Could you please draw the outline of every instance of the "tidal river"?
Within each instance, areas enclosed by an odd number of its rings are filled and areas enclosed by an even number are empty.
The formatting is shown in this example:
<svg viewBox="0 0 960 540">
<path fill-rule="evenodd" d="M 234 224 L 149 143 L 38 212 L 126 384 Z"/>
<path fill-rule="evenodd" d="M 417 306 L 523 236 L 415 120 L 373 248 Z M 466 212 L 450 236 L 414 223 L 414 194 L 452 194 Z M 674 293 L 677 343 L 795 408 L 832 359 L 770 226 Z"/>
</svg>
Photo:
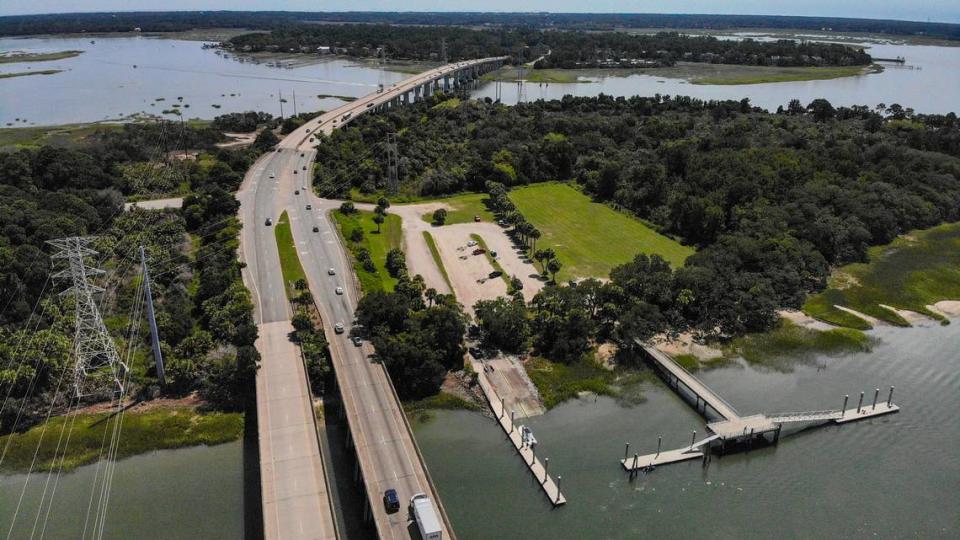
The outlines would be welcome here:
<svg viewBox="0 0 960 540">
<path fill-rule="evenodd" d="M 440 411 L 416 427 L 417 437 L 459 538 L 794 538 L 957 538 L 960 533 L 960 425 L 957 415 L 960 392 L 960 368 L 955 351 L 960 347 L 960 320 L 948 326 L 931 325 L 912 329 L 882 328 L 870 332 L 880 341 L 870 353 L 785 361 L 775 369 L 739 364 L 702 372 L 699 377 L 744 414 L 840 408 L 847 393 L 854 402 L 864 390 L 868 404 L 877 386 L 885 397 L 888 385 L 896 385 L 894 399 L 902 412 L 863 422 L 785 433 L 778 446 L 714 458 L 706 469 L 699 460 L 665 466 L 631 481 L 619 465 L 627 441 L 632 452 L 655 453 L 658 435 L 663 435 L 665 450 L 689 444 L 692 429 L 703 435 L 704 421 L 662 384 L 645 387 L 646 402 L 629 406 L 608 398 L 575 400 L 561 405 L 543 416 L 526 420 L 539 439 L 538 456 L 550 458 L 550 473 L 560 475 L 568 505 L 553 510 L 493 420 L 472 412 Z"/>
</svg>

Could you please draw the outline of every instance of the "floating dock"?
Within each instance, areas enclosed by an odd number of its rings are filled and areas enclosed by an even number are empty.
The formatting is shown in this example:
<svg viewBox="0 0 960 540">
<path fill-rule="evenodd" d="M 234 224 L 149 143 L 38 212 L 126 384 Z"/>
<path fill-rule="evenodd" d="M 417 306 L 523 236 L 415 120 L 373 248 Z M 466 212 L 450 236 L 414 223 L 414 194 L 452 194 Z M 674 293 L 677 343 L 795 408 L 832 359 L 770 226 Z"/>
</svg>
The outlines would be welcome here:
<svg viewBox="0 0 960 540">
<path fill-rule="evenodd" d="M 654 454 L 630 456 L 628 443 L 620 464 L 630 473 L 660 465 L 685 461 L 702 457 L 717 447 L 723 453 L 730 445 L 735 448 L 762 440 L 770 444 L 777 444 L 783 425 L 793 423 L 833 423 L 840 424 L 867 419 L 899 411 L 899 407 L 892 402 L 894 387 L 891 386 L 885 402 L 878 402 L 880 390 L 876 388 L 871 405 L 864 405 L 864 392 L 860 393 L 857 408 L 847 408 L 850 396 L 845 396 L 842 409 L 742 416 L 734 408 L 711 389 L 661 351 L 641 343 L 648 357 L 660 370 L 668 384 L 684 397 L 680 391 L 681 383 L 692 396 L 697 412 L 707 418 L 707 406 L 712 409 L 718 419 L 707 424 L 708 437 L 696 442 L 696 430 L 688 447 L 660 452 L 661 438 L 658 442 L 658 451 Z"/>
</svg>

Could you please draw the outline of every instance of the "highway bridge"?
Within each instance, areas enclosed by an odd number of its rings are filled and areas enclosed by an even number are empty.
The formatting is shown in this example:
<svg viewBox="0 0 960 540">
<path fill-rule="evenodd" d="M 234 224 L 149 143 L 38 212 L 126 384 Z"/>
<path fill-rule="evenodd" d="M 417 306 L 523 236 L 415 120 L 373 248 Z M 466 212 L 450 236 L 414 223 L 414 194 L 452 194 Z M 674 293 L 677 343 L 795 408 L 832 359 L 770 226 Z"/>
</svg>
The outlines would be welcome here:
<svg viewBox="0 0 960 540">
<path fill-rule="evenodd" d="M 289 341 L 291 311 L 285 293 L 273 228 L 264 224 L 269 217 L 275 224 L 283 210 L 287 210 L 298 252 L 324 323 L 337 382 L 367 498 L 366 514 L 372 518 L 380 539 L 404 539 L 418 534 L 405 509 L 389 515 L 381 502 L 385 489 L 396 489 L 404 506 L 411 496 L 422 491 L 431 496 L 442 518 L 444 539 L 455 537 L 388 374 L 382 365 L 371 362 L 369 345 L 357 347 L 348 341 L 347 334 L 334 334 L 333 325 L 340 322 L 349 328 L 360 293 L 347 256 L 328 214 L 338 203 L 315 197 L 310 189 L 316 132 L 329 133 L 360 115 L 417 101 L 439 90 L 451 90 L 501 66 L 508 57 L 495 57 L 455 63 L 431 69 L 314 118 L 284 138 L 275 151 L 262 156 L 247 174 L 238 196 L 243 227 L 240 254 L 245 264 L 244 279 L 253 296 L 260 335 L 257 346 L 263 358 L 257 377 L 257 394 L 264 528 L 265 538 L 340 538 L 316 433 L 311 398 L 299 351 Z M 344 289 L 342 296 L 334 293 L 337 286 Z"/>
</svg>

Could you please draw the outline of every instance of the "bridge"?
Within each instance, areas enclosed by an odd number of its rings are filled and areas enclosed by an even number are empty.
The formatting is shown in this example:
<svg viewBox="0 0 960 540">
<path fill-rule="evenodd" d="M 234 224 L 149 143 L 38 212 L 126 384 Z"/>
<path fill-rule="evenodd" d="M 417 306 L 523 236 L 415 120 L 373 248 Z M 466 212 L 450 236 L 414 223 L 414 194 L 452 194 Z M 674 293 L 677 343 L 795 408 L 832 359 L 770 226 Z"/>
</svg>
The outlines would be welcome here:
<svg viewBox="0 0 960 540">
<path fill-rule="evenodd" d="M 238 195 L 243 226 L 240 251 L 245 282 L 252 293 L 260 336 L 256 344 L 262 358 L 257 377 L 257 402 L 264 528 L 265 538 L 339 538 L 343 534 L 336 520 L 318 440 L 312 398 L 298 349 L 289 340 L 291 311 L 286 296 L 273 228 L 263 225 L 268 217 L 274 222 L 287 209 L 299 255 L 324 324 L 341 399 L 340 413 L 346 418 L 357 459 L 356 475 L 361 479 L 368 496 L 364 514 L 373 520 L 380 539 L 408 539 L 416 529 L 404 509 L 388 515 L 381 500 L 385 489 L 396 489 L 403 505 L 416 493 L 428 493 L 440 514 L 444 538 L 454 538 L 453 531 L 388 374 L 382 364 L 371 362 L 369 345 L 354 347 L 344 334 L 335 334 L 332 326 L 339 321 L 348 327 L 360 295 L 349 259 L 327 214 L 338 204 L 315 197 L 308 187 L 315 153 L 315 133 L 328 133 L 363 114 L 417 101 L 437 91 L 454 89 L 503 64 L 508 57 L 496 57 L 455 63 L 432 69 L 346 104 L 309 121 L 283 139 L 275 151 L 263 155 L 248 172 Z M 343 295 L 333 294 L 336 286 L 343 287 Z"/>
<path fill-rule="evenodd" d="M 658 442 L 657 453 L 641 456 L 637 454 L 629 455 L 629 444 L 627 444 L 621 464 L 628 472 L 651 469 L 656 466 L 704 457 L 716 445 L 723 451 L 730 447 L 737 448 L 761 441 L 777 444 L 783 424 L 830 422 L 841 424 L 896 412 L 900 408 L 892 402 L 894 387 L 891 387 L 886 402 L 878 402 L 880 390 L 876 388 L 871 406 L 864 406 L 864 392 L 861 392 L 857 408 L 847 408 L 849 397 L 844 395 L 844 406 L 840 409 L 743 416 L 719 395 L 666 354 L 654 347 L 637 341 L 648 360 L 658 369 L 668 385 L 687 401 L 692 400 L 695 410 L 709 421 L 706 428 L 709 435 L 697 442 L 694 430 L 690 445 L 679 449 L 661 451 L 662 437 Z"/>
</svg>

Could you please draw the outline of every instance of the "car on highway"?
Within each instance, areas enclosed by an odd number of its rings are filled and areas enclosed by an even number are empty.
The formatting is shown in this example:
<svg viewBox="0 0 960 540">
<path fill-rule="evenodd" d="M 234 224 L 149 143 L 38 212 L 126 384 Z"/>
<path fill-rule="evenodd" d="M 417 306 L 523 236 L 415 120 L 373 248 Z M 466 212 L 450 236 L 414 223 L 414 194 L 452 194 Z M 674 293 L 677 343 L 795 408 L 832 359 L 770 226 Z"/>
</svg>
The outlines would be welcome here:
<svg viewBox="0 0 960 540">
<path fill-rule="evenodd" d="M 362 340 L 363 339 L 358 336 L 354 336 L 352 339 L 353 344 L 358 347 L 362 345 Z"/>
<path fill-rule="evenodd" d="M 342 334 L 344 331 L 344 326 L 342 323 L 338 322 L 337 324 L 336 322 L 334 329 L 336 334 Z"/>
<path fill-rule="evenodd" d="M 295 195 L 299 195 L 300 194 L 300 190 L 295 190 Z"/>
<path fill-rule="evenodd" d="M 307 133 L 310 133 L 311 130 L 308 128 L 304 131 Z"/>
<path fill-rule="evenodd" d="M 368 108 L 372 107 L 374 105 L 371 101 L 371 103 L 369 103 L 365 106 Z"/>
<path fill-rule="evenodd" d="M 298 174 L 298 171 L 296 170 L 294 170 L 293 173 L 293 174 L 297 175 L 295 174 Z"/>
<path fill-rule="evenodd" d="M 319 228 L 318 226 L 314 226 L 313 229 L 312 229 L 314 233 L 315 233 L 319 232 Z"/>
<path fill-rule="evenodd" d="M 338 295 L 343 295 L 344 292 L 342 287 L 336 287 L 335 292 Z"/>
<path fill-rule="evenodd" d="M 301 156 L 299 157 L 305 157 L 305 153 L 301 153 Z"/>
<path fill-rule="evenodd" d="M 306 210 L 312 210 L 312 206 L 311 204 L 307 204 L 305 207 Z"/>
<path fill-rule="evenodd" d="M 393 513 L 399 511 L 400 507 L 400 502 L 399 497 L 395 489 L 387 489 L 384 493 L 383 498 L 384 506 L 387 513 Z"/>
<path fill-rule="evenodd" d="M 265 221 L 265 226 L 271 226 L 272 224 L 272 219 L 268 217 Z"/>
<path fill-rule="evenodd" d="M 303 170 L 305 171 L 307 168 L 305 165 L 302 167 L 302 171 Z"/>
<path fill-rule="evenodd" d="M 271 179 L 275 179 L 275 174 L 271 173 L 270 175 L 269 173 L 269 178 Z"/>
<path fill-rule="evenodd" d="M 335 269 L 331 267 L 331 268 L 328 269 L 328 275 L 332 275 L 331 276 L 336 274 Z"/>
</svg>

